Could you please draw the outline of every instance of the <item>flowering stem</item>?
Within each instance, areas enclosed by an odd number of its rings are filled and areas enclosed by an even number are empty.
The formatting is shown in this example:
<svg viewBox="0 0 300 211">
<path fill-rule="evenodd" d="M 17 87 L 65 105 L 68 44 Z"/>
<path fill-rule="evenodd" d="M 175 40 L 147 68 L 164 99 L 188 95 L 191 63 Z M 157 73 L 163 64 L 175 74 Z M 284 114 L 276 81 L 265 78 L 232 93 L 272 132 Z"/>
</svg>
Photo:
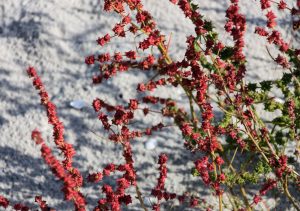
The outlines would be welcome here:
<svg viewBox="0 0 300 211">
<path fill-rule="evenodd" d="M 293 72 L 291 68 L 288 68 L 290 72 L 292 75 L 292 76 L 296 82 L 298 86 L 300 86 L 300 82 Z M 273 55 L 271 54 L 269 49 L 267 45 L 266 48 L 268 54 L 271 58 L 272 60 L 276 62 L 276 61 L 275 57 L 271 56 Z"/>
<path fill-rule="evenodd" d="M 254 115 L 253 116 L 254 121 L 258 124 L 259 124 L 264 128 L 265 126 L 263 122 L 258 116 L 255 110 L 254 109 L 254 108 L 251 109 L 250 107 L 250 109 Z M 279 159 L 279 158 L 275 151 L 267 139 L 266 142 L 272 154 L 278 159 Z M 299 176 L 299 173 L 295 171 L 296 170 L 290 168 L 290 169 L 292 172 L 293 173 L 298 176 Z"/>
</svg>

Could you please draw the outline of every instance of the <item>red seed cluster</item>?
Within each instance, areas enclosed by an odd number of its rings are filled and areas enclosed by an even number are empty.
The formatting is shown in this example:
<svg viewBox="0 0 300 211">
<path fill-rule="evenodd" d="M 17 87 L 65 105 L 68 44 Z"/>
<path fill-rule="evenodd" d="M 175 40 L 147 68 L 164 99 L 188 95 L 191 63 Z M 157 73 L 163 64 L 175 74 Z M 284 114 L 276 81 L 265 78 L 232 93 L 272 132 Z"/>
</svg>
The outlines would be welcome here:
<svg viewBox="0 0 300 211">
<path fill-rule="evenodd" d="M 271 109 L 284 107 L 275 103 L 264 93 L 270 89 L 268 81 L 257 85 L 245 84 L 246 65 L 245 36 L 247 27 L 245 15 L 241 13 L 239 0 L 232 0 L 226 11 L 225 31 L 233 38 L 233 45 L 226 45 L 219 40 L 212 23 L 199 12 L 197 5 L 188 0 L 171 0 L 194 25 L 194 33 L 186 37 L 186 47 L 183 58 L 176 60 L 169 55 L 169 46 L 171 38 L 162 34 L 152 16 L 144 7 L 140 0 L 104 0 L 104 11 L 120 14 L 120 21 L 114 25 L 109 33 L 99 37 L 95 42 L 101 48 L 116 38 L 126 38 L 130 34 L 136 37 L 137 47 L 123 52 L 101 52 L 88 55 L 85 59 L 85 64 L 97 66 L 97 71 L 93 77 L 93 83 L 98 84 L 119 74 L 134 69 L 150 72 L 154 76 L 147 81 L 139 81 L 136 88 L 136 95 L 123 104 L 112 105 L 99 98 L 94 99 L 92 106 L 110 141 L 121 146 L 123 151 L 123 160 L 118 163 L 108 163 L 102 170 L 87 175 L 87 181 L 101 185 L 102 196 L 93 210 L 119 210 L 132 203 L 135 197 L 139 202 L 143 210 L 147 210 L 137 183 L 138 173 L 135 167 L 132 143 L 143 136 L 149 136 L 168 127 L 177 126 L 181 133 L 184 147 L 195 156 L 193 174 L 201 179 L 206 186 L 210 188 L 219 200 L 219 210 L 222 210 L 223 193 L 226 191 L 232 175 L 237 179 L 247 180 L 247 170 L 239 172 L 235 167 L 234 157 L 249 155 L 251 164 L 259 160 L 269 167 L 277 179 L 267 179 L 262 185 L 259 192 L 253 196 L 253 204 L 250 203 L 244 193 L 243 185 L 237 184 L 229 185 L 231 189 L 238 185 L 243 195 L 244 202 L 248 210 L 261 201 L 264 195 L 288 177 L 299 178 L 299 174 L 289 166 L 287 155 L 279 154 L 274 138 L 271 131 L 257 115 L 254 105 L 262 103 Z M 86 202 L 85 197 L 80 190 L 83 185 L 83 178 L 78 169 L 73 166 L 74 148 L 64 140 L 64 125 L 58 118 L 55 105 L 50 99 L 41 80 L 33 67 L 29 67 L 26 72 L 33 80 L 33 85 L 39 92 L 41 103 L 47 111 L 48 122 L 52 125 L 54 142 L 64 157 L 63 162 L 56 158 L 37 130 L 32 131 L 32 138 L 37 145 L 41 145 L 41 153 L 44 160 L 57 178 L 63 181 L 63 191 L 66 199 L 74 202 L 75 210 L 85 210 Z M 272 9 L 274 3 L 279 11 L 290 10 L 293 16 L 300 14 L 300 0 L 297 1 L 297 7 L 289 8 L 284 0 L 277 2 L 269 0 L 260 0 L 260 6 L 266 19 L 265 25 L 256 27 L 254 33 L 264 37 L 267 42 L 276 46 L 280 52 L 276 58 L 267 50 L 274 62 L 290 71 L 293 79 L 297 77 L 292 68 L 300 54 L 300 50 L 291 48 L 290 44 L 284 40 L 280 32 L 276 30 L 277 22 L 275 13 Z M 164 186 L 168 175 L 167 163 L 168 155 L 162 154 L 158 158 L 159 174 L 156 185 L 150 192 L 157 200 L 152 205 L 152 210 L 161 210 L 162 202 L 177 198 L 179 202 L 193 208 L 214 209 L 194 193 L 169 193 Z M 290 138 L 294 136 L 296 141 L 300 139 L 296 131 L 298 105 L 293 96 L 282 84 L 292 85 L 287 76 L 287 80 L 275 82 L 285 95 L 289 95 L 282 112 L 286 117 L 281 125 L 288 123 Z M 170 87 L 183 89 L 189 109 L 183 108 L 174 99 L 157 97 L 150 93 L 161 87 Z M 147 117 L 151 114 L 160 116 L 161 122 L 136 129 L 134 125 L 138 111 Z M 41 196 L 37 196 L 36 200 L 41 210 L 51 210 Z M 115 179 L 115 187 L 105 183 L 104 178 L 115 176 L 117 172 L 122 175 Z M 9 204 L 7 199 L 0 196 L 0 206 L 7 208 Z M 26 206 L 16 203 L 15 210 L 27 210 Z M 220 121 L 215 111 L 216 105 L 223 115 Z M 136 190 L 136 197 L 128 194 L 130 187 Z M 263 91 L 257 93 L 251 89 L 259 89 Z M 165 119 L 173 124 L 165 124 Z M 226 156 L 233 156 L 231 161 Z M 285 185 L 285 193 L 289 193 Z M 160 54 L 154 53 L 156 49 Z"/>
<path fill-rule="evenodd" d="M 273 44 L 277 46 L 282 53 L 287 53 L 288 50 L 290 50 L 290 46 L 287 42 L 283 40 L 281 33 L 277 30 L 275 30 L 276 25 L 277 27 L 276 18 L 277 18 L 275 14 L 270 8 L 271 2 L 273 1 L 267 0 L 261 0 L 261 6 L 262 10 L 264 10 L 268 9 L 268 11 L 265 15 L 267 18 L 267 27 L 269 30 L 265 29 L 262 27 L 256 27 L 255 32 L 261 36 L 266 37 L 267 41 L 271 44 Z M 279 54 L 276 58 L 273 58 L 273 60 L 284 68 L 290 68 L 290 64 L 288 60 L 282 55 Z M 287 5 L 285 1 L 281 0 L 278 4 L 278 10 L 283 10 L 287 8 Z"/>
<path fill-rule="evenodd" d="M 6 209 L 9 205 L 9 200 L 1 195 L 0 196 L 0 206 Z"/>
<path fill-rule="evenodd" d="M 167 169 L 166 165 L 168 158 L 166 154 L 161 154 L 159 157 L 158 164 L 160 165 L 159 167 L 160 175 L 157 181 L 157 184 L 155 188 L 153 189 L 152 190 L 151 194 L 157 198 L 157 203 L 153 204 L 152 209 L 152 210 L 159 211 L 160 209 L 160 202 L 163 198 L 164 199 L 167 201 L 176 198 L 176 194 L 174 193 L 170 193 L 165 190 L 165 181 L 167 177 Z"/>
<path fill-rule="evenodd" d="M 42 144 L 41 150 L 42 156 L 48 165 L 55 175 L 57 177 L 65 183 L 62 189 L 65 195 L 65 200 L 73 200 L 75 207 L 75 209 L 79 211 L 85 210 L 86 201 L 83 195 L 79 189 L 83 184 L 83 179 L 80 172 L 77 168 L 73 167 L 72 161 L 75 151 L 72 145 L 68 143 L 64 140 L 64 128 L 63 124 L 59 119 L 56 111 L 56 107 L 50 100 L 47 92 L 41 80 L 32 66 L 27 69 L 28 76 L 33 79 L 33 84 L 38 91 L 41 98 L 41 102 L 47 111 L 48 121 L 53 127 L 53 135 L 54 141 L 57 147 L 62 153 L 64 155 L 64 159 L 62 162 L 58 161 L 52 153 L 51 149 L 46 145 L 41 136 L 40 132 L 36 130 L 32 132 L 32 137 L 34 141 L 38 144 Z"/>
<path fill-rule="evenodd" d="M 41 211 L 55 211 L 54 209 L 50 208 L 47 204 L 45 200 L 43 200 L 42 196 L 36 196 L 35 198 L 35 202 L 38 203 L 39 207 L 40 207 Z"/>
</svg>

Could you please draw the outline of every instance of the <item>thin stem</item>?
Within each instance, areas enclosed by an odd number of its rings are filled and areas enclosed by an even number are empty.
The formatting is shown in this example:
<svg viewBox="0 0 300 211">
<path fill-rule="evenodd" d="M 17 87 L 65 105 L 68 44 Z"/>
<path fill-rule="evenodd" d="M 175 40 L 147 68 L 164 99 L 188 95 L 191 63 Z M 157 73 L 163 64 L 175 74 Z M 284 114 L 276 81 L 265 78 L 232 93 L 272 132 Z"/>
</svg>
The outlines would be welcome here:
<svg viewBox="0 0 300 211">
<path fill-rule="evenodd" d="M 229 187 L 229 189 L 230 195 L 233 201 L 234 205 L 233 207 L 239 208 L 237 207 L 239 207 L 240 199 L 238 198 L 239 201 L 237 203 L 237 198 L 235 193 L 234 192 L 232 187 Z"/>
<path fill-rule="evenodd" d="M 235 151 L 231 160 L 229 164 L 229 166 L 232 166 L 232 164 L 236 155 L 238 148 L 237 146 L 235 150 Z"/>
<path fill-rule="evenodd" d="M 285 194 L 291 202 L 296 209 L 296 210 L 300 211 L 300 207 L 297 203 L 296 201 L 290 193 L 288 189 L 288 184 L 287 177 L 286 175 L 284 180 L 282 179 L 281 178 L 281 183 L 282 183 Z"/>
<path fill-rule="evenodd" d="M 247 198 L 247 195 L 244 187 L 242 186 L 240 186 L 240 190 L 242 194 L 242 196 L 246 205 L 247 209 L 248 210 L 252 210 L 249 202 Z"/>
<path fill-rule="evenodd" d="M 139 201 L 141 205 L 144 210 L 144 211 L 148 211 L 146 207 L 142 198 L 142 195 L 139 189 L 138 185 L 136 185 L 136 190 L 137 198 Z"/>
<path fill-rule="evenodd" d="M 211 158 L 213 162 L 214 171 L 214 175 L 217 180 L 218 173 L 217 175 L 217 170 L 216 165 L 214 159 L 215 161 L 215 156 L 214 152 L 211 152 Z M 222 195 L 223 194 L 219 194 L 218 196 L 219 202 L 219 211 L 222 211 L 223 209 L 222 204 L 223 206 Z"/>
</svg>

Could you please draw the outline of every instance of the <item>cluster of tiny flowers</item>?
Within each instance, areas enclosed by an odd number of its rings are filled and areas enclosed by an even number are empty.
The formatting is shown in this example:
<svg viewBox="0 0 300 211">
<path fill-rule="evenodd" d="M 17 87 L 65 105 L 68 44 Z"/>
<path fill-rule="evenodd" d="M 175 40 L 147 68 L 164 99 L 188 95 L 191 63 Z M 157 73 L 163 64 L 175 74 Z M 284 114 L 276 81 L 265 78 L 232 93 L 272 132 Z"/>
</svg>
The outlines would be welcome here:
<svg viewBox="0 0 300 211">
<path fill-rule="evenodd" d="M 104 184 L 102 188 L 103 193 L 106 195 L 106 198 L 101 199 L 98 201 L 98 205 L 94 208 L 95 211 L 106 210 L 115 210 L 117 211 L 121 209 L 121 204 L 123 203 L 126 205 L 131 204 L 132 202 L 131 196 L 125 193 L 126 189 L 128 189 L 131 185 L 135 185 L 136 183 L 135 173 L 132 167 L 132 163 L 128 162 L 127 164 L 121 165 L 116 166 L 115 164 L 110 164 L 105 167 L 102 173 L 101 172 L 90 174 L 87 181 L 96 183 L 102 180 L 104 176 L 110 176 L 110 174 L 116 171 L 125 172 L 121 178 L 117 179 L 117 188 L 115 192 L 113 189 L 110 185 Z M 124 154 L 126 153 L 125 151 Z"/>
<path fill-rule="evenodd" d="M 262 196 L 266 195 L 266 193 L 277 186 L 277 181 L 273 179 L 268 179 L 267 181 L 260 190 L 258 195 L 257 193 L 253 198 L 253 203 L 256 204 L 258 204 L 261 200 L 262 202 Z"/>
<path fill-rule="evenodd" d="M 3 196 L 0 195 L 0 206 L 6 208 L 9 206 L 9 200 Z"/>
<path fill-rule="evenodd" d="M 13 210 L 28 211 L 29 211 L 29 207 L 20 203 L 16 203 L 18 204 L 14 204 L 12 207 Z M 6 198 L 0 195 L 0 207 L 2 207 L 6 209 L 10 204 L 9 200 Z"/>
<path fill-rule="evenodd" d="M 241 60 L 245 60 L 245 56 L 242 51 L 244 46 L 245 46 L 244 39 L 244 35 L 246 31 L 246 20 L 245 16 L 239 13 L 239 11 L 238 0 L 231 0 L 232 3 L 226 12 L 226 16 L 228 19 L 225 26 L 226 31 L 231 33 L 232 37 L 235 42 L 234 49 L 235 47 L 234 58 L 237 61 Z"/>
<path fill-rule="evenodd" d="M 35 202 L 38 204 L 41 211 L 55 211 L 55 210 L 51 208 L 47 205 L 46 201 L 43 200 L 41 196 L 36 196 L 35 198 Z M 17 203 L 12 206 L 11 204 L 13 210 L 27 211 L 32 210 L 27 206 L 26 205 L 19 203 Z M 9 207 L 10 203 L 8 199 L 3 196 L 0 195 L 0 207 L 3 207 L 5 209 Z"/>
<path fill-rule="evenodd" d="M 123 146 L 123 155 L 125 163 L 120 165 L 110 164 L 105 167 L 102 172 L 93 173 L 89 175 L 88 180 L 91 182 L 98 182 L 102 180 L 104 176 L 109 176 L 113 172 L 117 171 L 124 172 L 123 176 L 117 180 L 118 187 L 116 191 L 113 191 L 112 187 L 108 185 L 104 184 L 101 190 L 105 193 L 106 197 L 98 201 L 98 205 L 94 210 L 120 210 L 122 202 L 126 205 L 132 203 L 131 196 L 126 194 L 125 192 L 131 185 L 136 186 L 136 172 L 133 165 L 134 164 L 130 140 L 134 138 L 142 136 L 142 132 L 138 131 L 132 131 L 126 126 L 129 122 L 134 116 L 134 111 L 138 109 L 138 101 L 134 99 L 131 99 L 127 107 L 119 106 L 112 106 L 97 98 L 93 101 L 92 105 L 94 109 L 98 114 L 98 117 L 102 124 L 105 129 L 111 132 L 109 136 L 110 140 Z M 103 112 L 104 108 L 108 112 L 114 112 L 113 117 L 110 121 L 109 117 Z M 121 132 L 118 133 L 113 130 L 113 125 L 121 127 Z"/>
<path fill-rule="evenodd" d="M 115 11 L 122 15 L 122 21 L 113 27 L 114 36 L 107 35 L 99 39 L 102 47 L 112 36 L 125 37 L 127 32 L 135 33 L 140 32 L 147 37 L 139 43 L 138 48 L 144 52 L 151 46 L 157 46 L 161 53 L 161 57 L 155 59 L 153 55 L 147 55 L 145 60 L 138 61 L 139 55 L 133 50 L 123 53 L 116 53 L 112 56 L 108 53 L 90 56 L 86 57 L 86 63 L 91 65 L 98 61 L 100 73 L 93 78 L 93 83 L 100 83 L 103 79 L 109 79 L 118 72 L 126 71 L 133 66 L 142 69 L 151 69 L 157 71 L 160 77 L 158 80 L 151 80 L 146 83 L 139 83 L 136 91 L 143 92 L 152 91 L 160 86 L 171 85 L 177 87 L 179 84 L 192 99 L 192 93 L 197 93 L 193 99 L 201 111 L 201 130 L 205 133 L 200 133 L 197 127 L 198 123 L 197 119 L 187 120 L 188 116 L 184 110 L 177 108 L 175 103 L 165 103 L 161 115 L 174 118 L 185 139 L 185 146 L 192 151 L 201 151 L 207 154 L 195 162 L 196 168 L 205 184 L 213 188 L 217 195 L 222 195 L 223 191 L 221 185 L 225 180 L 225 174 L 219 171 L 216 179 L 211 178 L 215 164 L 221 168 L 220 158 L 209 161 L 210 154 L 220 153 L 222 147 L 218 140 L 218 136 L 225 135 L 230 136 L 242 150 L 248 146 L 245 141 L 237 135 L 241 131 L 232 125 L 223 128 L 212 123 L 214 118 L 213 107 L 208 97 L 208 84 L 214 84 L 221 98 L 228 91 L 235 94 L 235 99 L 225 98 L 225 103 L 233 104 L 242 117 L 245 124 L 254 138 L 259 136 L 254 129 L 252 121 L 254 116 L 251 110 L 243 110 L 244 105 L 250 107 L 254 100 L 242 93 L 235 92 L 237 85 L 241 82 L 245 74 L 245 56 L 243 52 L 244 42 L 244 37 L 246 30 L 246 20 L 244 15 L 239 12 L 238 0 L 232 0 L 230 5 L 226 12 L 227 21 L 225 27 L 226 31 L 232 35 L 234 41 L 233 54 L 230 60 L 223 59 L 218 54 L 225 49 L 225 45 L 211 37 L 210 23 L 202 18 L 203 16 L 198 13 L 187 0 L 170 1 L 179 6 L 187 18 L 191 20 L 195 26 L 196 36 L 187 36 L 187 47 L 184 59 L 175 63 L 168 55 L 165 37 L 156 29 L 156 25 L 150 14 L 144 10 L 140 1 L 106 1 L 105 2 L 105 11 Z M 105 129 L 113 132 L 108 138 L 115 142 L 122 143 L 147 133 L 140 131 L 130 131 L 126 125 L 134 118 L 134 111 L 138 106 L 138 99 L 132 99 L 131 104 L 126 108 L 122 106 L 111 106 L 96 98 L 93 103 L 94 108 Z M 271 33 L 259 27 L 255 31 L 262 36 L 268 36 L 268 41 L 279 46 L 281 51 L 286 52 L 288 47 L 276 30 Z M 203 57 L 216 55 L 214 64 L 219 71 L 207 73 L 199 62 Z M 276 25 L 274 13 L 270 10 L 266 16 L 268 20 L 267 25 L 272 30 Z M 198 37 L 205 39 L 204 56 L 195 46 L 202 48 Z M 287 62 L 280 55 L 276 60 L 278 64 L 288 68 Z M 126 4 L 136 14 L 135 18 L 130 18 L 125 9 Z M 121 133 L 117 133 L 112 130 L 112 124 L 122 127 Z M 105 108 L 109 112 L 114 112 L 113 118 L 109 120 L 108 115 L 103 112 L 101 108 Z M 261 5 L 264 10 L 269 8 L 269 1 L 261 1 Z M 154 98 L 144 98 L 143 102 L 152 102 L 157 103 Z M 280 2 L 279 9 L 283 10 L 286 6 L 284 2 Z M 157 61 L 157 66 L 153 64 Z"/>
<path fill-rule="evenodd" d="M 292 51 L 297 55 L 299 51 L 299 49 L 291 49 L 288 43 L 283 40 L 281 33 L 277 30 L 273 29 L 277 26 L 276 20 L 276 16 L 275 14 L 271 9 L 271 2 L 273 1 L 267 0 L 261 0 L 261 8 L 264 12 L 264 10 L 269 10 L 266 14 L 267 20 L 267 30 L 266 28 L 257 26 L 255 30 L 255 33 L 259 34 L 261 36 L 266 37 L 267 41 L 271 44 L 273 44 L 277 46 L 282 53 L 287 53 L 289 49 L 291 51 Z M 273 59 L 278 63 L 278 64 L 284 68 L 290 68 L 290 64 L 286 57 L 284 55 L 278 54 L 276 58 Z M 285 1 L 281 0 L 278 4 L 278 10 L 281 11 L 287 9 L 288 9 L 287 5 Z M 293 8 L 292 10 L 292 14 L 300 11 L 299 9 Z"/>
<path fill-rule="evenodd" d="M 35 202 L 38 203 L 39 207 L 41 210 L 42 211 L 55 211 L 54 209 L 50 208 L 47 204 L 45 200 L 43 200 L 42 196 L 36 196 L 35 198 Z"/>
<path fill-rule="evenodd" d="M 159 211 L 160 209 L 160 200 L 165 199 L 166 201 L 169 200 L 176 198 L 176 194 L 174 193 L 169 193 L 166 191 L 165 190 L 165 181 L 167 177 L 167 169 L 166 165 L 168 158 L 166 154 L 161 154 L 159 157 L 158 164 L 160 165 L 159 167 L 160 175 L 157 181 L 157 184 L 155 188 L 153 189 L 152 190 L 151 194 L 157 198 L 157 203 L 154 204 L 152 208 L 154 209 L 152 210 Z"/>
<path fill-rule="evenodd" d="M 32 132 L 32 137 L 34 141 L 38 144 L 42 144 L 41 150 L 42 156 L 51 169 L 58 178 L 64 182 L 64 185 L 62 189 L 65 195 L 65 199 L 74 201 L 75 209 L 79 211 L 85 210 L 86 201 L 83 195 L 79 190 L 83 183 L 83 179 L 78 169 L 72 166 L 72 159 L 75 154 L 73 146 L 65 141 L 63 136 L 64 132 L 64 128 L 63 124 L 59 119 L 56 112 L 56 107 L 50 100 L 47 92 L 41 80 L 36 71 L 33 67 L 28 67 L 27 72 L 28 76 L 33 79 L 33 84 L 38 91 L 41 99 L 41 103 L 45 108 L 47 112 L 48 120 L 49 124 L 53 125 L 53 135 L 54 141 L 57 147 L 63 154 L 65 159 L 60 163 L 53 155 L 51 150 L 44 142 L 40 134 L 37 130 Z"/>
<path fill-rule="evenodd" d="M 226 11 L 226 22 L 224 27 L 233 39 L 233 46 L 226 45 L 219 40 L 211 22 L 198 12 L 198 7 L 189 0 L 171 0 L 194 25 L 194 33 L 186 38 L 187 45 L 183 59 L 176 61 L 171 58 L 168 51 L 170 41 L 157 29 L 157 25 L 149 12 L 145 10 L 140 0 L 104 0 L 104 11 L 117 13 L 122 17 L 112 28 L 111 32 L 97 38 L 94 42 L 102 48 L 115 38 L 126 38 L 130 33 L 140 39 L 135 49 L 122 52 L 101 52 L 87 56 L 84 61 L 88 65 L 98 65 L 97 72 L 92 78 L 93 84 L 98 84 L 132 68 L 137 68 L 143 71 L 154 71 L 154 75 L 149 81 L 138 83 L 136 89 L 138 97 L 128 100 L 126 105 L 112 105 L 99 98 L 94 99 L 92 105 L 97 117 L 108 134 L 108 139 L 114 143 L 122 146 L 124 162 L 118 163 L 109 163 L 102 170 L 89 174 L 86 179 L 89 183 L 101 184 L 102 197 L 98 201 L 93 211 L 112 210 L 120 211 L 122 207 L 132 203 L 133 197 L 127 193 L 131 187 L 135 188 L 137 196 L 142 208 L 147 211 L 147 209 L 137 183 L 138 172 L 134 166 L 134 156 L 132 150 L 132 142 L 143 136 L 149 136 L 169 126 L 164 123 L 164 119 L 172 120 L 182 134 L 184 147 L 195 155 L 193 175 L 199 177 L 207 187 L 213 190 L 213 194 L 219 198 L 219 209 L 222 210 L 224 192 L 228 190 L 225 186 L 230 183 L 231 176 L 240 177 L 233 166 L 236 153 L 252 153 L 264 161 L 273 172 L 275 179 L 266 179 L 250 204 L 244 195 L 245 205 L 251 208 L 260 202 L 267 192 L 274 188 L 286 178 L 295 173 L 288 163 L 288 157 L 283 154 L 277 154 L 273 148 L 270 131 L 258 118 L 253 105 L 257 100 L 250 91 L 250 86 L 244 84 L 246 57 L 244 52 L 246 25 L 246 19 L 239 7 L 239 0 L 232 0 Z M 56 109 L 35 69 L 29 66 L 27 73 L 33 81 L 33 85 L 39 92 L 41 103 L 46 109 L 49 124 L 53 126 L 54 143 L 65 159 L 61 162 L 52 152 L 51 148 L 46 144 L 38 130 L 32 131 L 32 140 L 40 146 L 41 156 L 54 174 L 63 184 L 62 191 L 66 199 L 74 202 L 75 210 L 82 211 L 86 210 L 86 198 L 81 192 L 84 180 L 78 169 L 73 166 L 74 148 L 64 140 L 64 126 L 58 117 Z M 297 8 L 289 8 L 284 0 L 277 2 L 269 0 L 260 0 L 260 6 L 266 17 L 266 26 L 256 26 L 255 33 L 266 38 L 267 42 L 278 47 L 280 52 L 277 57 L 271 57 L 277 64 L 291 71 L 292 61 L 288 61 L 287 56 L 296 57 L 300 55 L 300 50 L 291 48 L 276 28 L 277 24 L 275 12 L 271 8 L 271 4 L 276 4 L 279 11 L 290 10 L 292 15 L 300 15 L 300 0 L 297 0 Z M 151 209 L 158 211 L 163 207 L 162 202 L 176 199 L 182 204 L 186 202 L 190 207 L 198 208 L 202 205 L 206 207 L 206 202 L 194 194 L 188 193 L 169 193 L 165 186 L 168 174 L 167 163 L 169 157 L 165 154 L 160 154 L 158 161 L 159 176 L 155 185 L 150 194 L 157 199 Z M 180 87 L 185 93 L 190 105 L 189 113 L 171 98 L 167 99 L 146 94 L 164 86 Z M 163 120 L 157 124 L 137 129 L 132 125 L 139 110 L 146 116 L 152 113 L 159 114 Z M 295 139 L 299 141 L 296 128 L 297 120 L 297 102 L 290 98 L 285 104 L 287 108 L 286 112 L 291 123 L 287 128 L 296 135 Z M 118 172 L 123 175 L 115 180 L 116 187 L 106 184 L 104 178 Z M 214 100 L 223 113 L 222 122 L 215 123 Z M 41 210 L 54 210 L 48 206 L 41 196 L 36 196 L 35 200 Z M 0 207 L 7 208 L 10 204 L 6 197 L 0 196 Z M 30 210 L 27 206 L 19 203 L 12 206 L 16 210 Z M 232 160 L 227 159 L 227 150 L 231 151 L 231 147 L 235 150 Z M 158 49 L 160 55 L 153 54 L 153 49 Z M 212 206 L 207 206 L 205 210 L 211 210 Z M 227 169 L 233 174 L 227 174 Z"/>
</svg>

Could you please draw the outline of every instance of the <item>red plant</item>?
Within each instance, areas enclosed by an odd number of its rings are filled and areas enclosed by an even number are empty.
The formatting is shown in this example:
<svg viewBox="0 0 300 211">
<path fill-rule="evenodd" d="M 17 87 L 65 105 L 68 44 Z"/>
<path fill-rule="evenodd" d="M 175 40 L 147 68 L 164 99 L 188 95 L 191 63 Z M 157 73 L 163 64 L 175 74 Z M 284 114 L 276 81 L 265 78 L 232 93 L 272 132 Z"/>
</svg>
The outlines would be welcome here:
<svg viewBox="0 0 300 211">
<path fill-rule="evenodd" d="M 150 136 L 153 132 L 162 130 L 169 126 L 162 123 L 147 126 L 144 130 L 138 130 L 129 124 L 136 118 L 136 112 L 142 110 L 145 116 L 152 112 L 172 120 L 181 132 L 186 153 L 191 152 L 198 157 L 194 162 L 192 174 L 201 180 L 218 200 L 220 211 L 225 205 L 234 210 L 252 210 L 256 204 L 262 201 L 265 195 L 272 190 L 281 191 L 296 209 L 300 210 L 297 194 L 292 195 L 289 190 L 292 186 L 299 192 L 300 175 L 296 170 L 300 147 L 300 82 L 299 70 L 300 66 L 300 50 L 290 46 L 277 29 L 276 15 L 271 6 L 275 5 L 280 12 L 288 11 L 294 16 L 300 16 L 300 0 L 297 1 L 297 6 L 289 8 L 285 1 L 261 0 L 260 5 L 266 17 L 266 26 L 257 26 L 254 33 L 265 38 L 267 42 L 277 47 L 279 52 L 276 58 L 267 50 L 272 59 L 285 70 L 282 79 L 252 83 L 245 80 L 246 67 L 245 36 L 247 22 L 239 7 L 239 0 L 232 0 L 226 12 L 225 31 L 230 34 L 234 42 L 232 46 L 226 45 L 220 41 L 212 23 L 199 13 L 198 6 L 190 0 L 171 0 L 195 26 L 193 34 L 187 37 L 187 46 L 183 60 L 174 61 L 168 53 L 169 47 L 166 38 L 159 30 L 151 15 L 144 7 L 140 0 L 104 0 L 104 8 L 105 12 L 114 12 L 120 15 L 120 20 L 112 29 L 112 34 L 108 33 L 96 40 L 100 48 L 116 37 L 125 38 L 130 33 L 140 38 L 137 49 L 124 52 L 102 53 L 85 57 L 86 65 L 99 65 L 99 71 L 93 78 L 93 82 L 97 84 L 131 68 L 155 72 L 154 76 L 147 82 L 140 82 L 135 90 L 143 95 L 137 99 L 130 99 L 127 105 L 112 105 L 98 98 L 93 101 L 92 105 L 105 130 L 109 133 L 108 139 L 122 146 L 124 163 L 109 163 L 102 171 L 91 173 L 86 180 L 92 183 L 103 183 L 103 177 L 109 177 L 116 172 L 121 172 L 122 176 L 116 180 L 116 188 L 104 183 L 101 189 L 105 196 L 99 200 L 93 210 L 121 210 L 122 206 L 129 206 L 134 196 L 126 193 L 131 186 L 135 189 L 142 210 L 148 210 L 141 191 L 137 183 L 138 172 L 134 164 L 131 142 L 143 136 Z M 39 91 L 41 103 L 47 111 L 48 121 L 53 127 L 53 136 L 56 146 L 62 153 L 64 160 L 60 160 L 54 156 L 37 129 L 32 132 L 32 138 L 41 148 L 42 157 L 57 178 L 63 182 L 62 190 L 66 200 L 72 201 L 76 210 L 86 210 L 86 199 L 81 190 L 84 180 L 79 170 L 73 166 L 72 160 L 75 153 L 73 146 L 64 140 L 64 127 L 57 115 L 55 106 L 51 101 L 40 78 L 33 67 L 28 67 L 27 72 L 32 79 L 34 87 Z M 157 200 L 152 205 L 152 210 L 161 210 L 163 201 L 178 200 L 181 205 L 211 210 L 211 206 L 207 204 L 191 192 L 179 193 L 168 192 L 165 187 L 168 170 L 167 166 L 168 156 L 162 153 L 158 158 L 159 174 L 156 186 L 151 187 L 151 193 Z M 189 105 L 189 109 L 180 108 L 175 99 L 166 99 L 147 94 L 163 86 L 171 86 L 183 90 Z M 264 105 L 266 111 L 273 112 L 278 109 L 282 113 L 271 121 L 264 120 L 256 113 L 257 105 Z M 280 90 L 284 97 L 284 103 L 275 101 L 275 96 L 269 91 L 273 88 Z M 35 199 L 42 211 L 50 209 L 40 195 Z M 288 155 L 285 150 L 289 143 L 295 143 L 295 155 Z M 9 201 L 0 195 L 0 206 L 5 208 L 9 206 Z M 27 210 L 28 208 L 21 204 L 15 204 L 14 210 Z M 258 189 L 257 194 L 251 195 L 249 189 L 252 184 Z M 214 110 L 218 110 L 224 116 L 219 121 L 215 116 Z M 152 54 L 152 48 L 157 48 L 161 55 Z M 150 109 L 154 105 L 161 110 Z"/>
</svg>

